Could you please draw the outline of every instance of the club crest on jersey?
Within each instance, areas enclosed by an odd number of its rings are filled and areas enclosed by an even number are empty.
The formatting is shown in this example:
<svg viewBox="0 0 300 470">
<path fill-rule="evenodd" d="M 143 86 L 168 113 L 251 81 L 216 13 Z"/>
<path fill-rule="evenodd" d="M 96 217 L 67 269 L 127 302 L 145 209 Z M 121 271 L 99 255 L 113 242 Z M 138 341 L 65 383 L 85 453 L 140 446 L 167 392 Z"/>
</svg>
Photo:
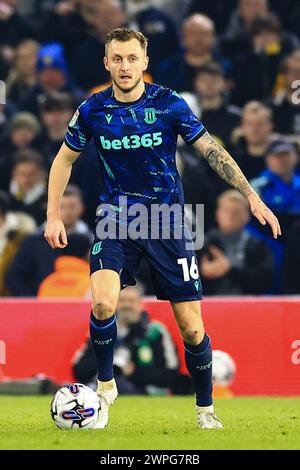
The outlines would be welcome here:
<svg viewBox="0 0 300 470">
<path fill-rule="evenodd" d="M 156 114 L 156 110 L 153 108 L 145 108 L 145 114 L 144 121 L 148 124 L 152 124 L 157 121 Z"/>
</svg>

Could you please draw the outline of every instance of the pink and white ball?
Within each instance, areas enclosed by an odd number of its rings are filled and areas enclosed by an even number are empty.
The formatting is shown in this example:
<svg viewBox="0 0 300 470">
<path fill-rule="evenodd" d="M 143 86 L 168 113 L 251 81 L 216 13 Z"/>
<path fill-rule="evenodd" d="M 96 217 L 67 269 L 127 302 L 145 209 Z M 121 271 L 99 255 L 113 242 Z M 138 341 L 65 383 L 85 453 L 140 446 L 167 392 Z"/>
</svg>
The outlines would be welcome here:
<svg viewBox="0 0 300 470">
<path fill-rule="evenodd" d="M 55 394 L 52 401 L 50 410 L 52 418 L 57 427 L 61 429 L 92 429 L 97 422 L 100 409 L 100 404 L 98 396 L 91 388 L 79 383 L 73 383 L 75 384 L 66 385 L 60 388 Z"/>
</svg>

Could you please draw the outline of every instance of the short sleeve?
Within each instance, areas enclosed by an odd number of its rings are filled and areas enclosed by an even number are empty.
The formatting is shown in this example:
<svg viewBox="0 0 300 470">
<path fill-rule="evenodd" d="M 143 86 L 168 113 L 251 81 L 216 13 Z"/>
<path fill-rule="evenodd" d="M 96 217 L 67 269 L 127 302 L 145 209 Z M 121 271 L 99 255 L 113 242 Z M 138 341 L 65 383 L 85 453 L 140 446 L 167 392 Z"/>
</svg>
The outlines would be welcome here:
<svg viewBox="0 0 300 470">
<path fill-rule="evenodd" d="M 87 117 L 88 105 L 88 101 L 84 101 L 78 108 L 75 112 L 70 122 L 69 122 L 67 131 L 65 135 L 65 144 L 72 150 L 79 152 L 83 151 L 86 147 L 91 137 L 90 133 L 88 129 L 86 115 Z"/>
<path fill-rule="evenodd" d="M 175 124 L 178 134 L 182 137 L 186 144 L 191 144 L 193 143 L 206 132 L 206 129 L 202 123 L 198 119 L 192 111 L 184 99 L 176 92 L 172 90 L 171 95 L 171 110 L 173 119 L 175 119 Z"/>
</svg>

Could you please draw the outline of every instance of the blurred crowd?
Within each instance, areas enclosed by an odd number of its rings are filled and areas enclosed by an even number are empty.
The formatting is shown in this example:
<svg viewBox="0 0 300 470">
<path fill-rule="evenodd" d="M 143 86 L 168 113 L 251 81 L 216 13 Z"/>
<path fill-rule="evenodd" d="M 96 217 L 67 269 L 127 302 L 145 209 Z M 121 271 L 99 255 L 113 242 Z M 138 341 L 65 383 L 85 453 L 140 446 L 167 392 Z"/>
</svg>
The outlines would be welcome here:
<svg viewBox="0 0 300 470">
<path fill-rule="evenodd" d="M 150 65 L 144 79 L 178 90 L 217 141 L 229 151 L 261 197 L 276 214 L 282 226 L 283 235 L 280 240 L 273 240 L 269 228 L 259 225 L 251 216 L 246 200 L 222 181 L 194 149 L 179 140 L 177 160 L 184 187 L 186 204 L 204 204 L 205 245 L 198 255 L 205 295 L 227 295 L 300 294 L 300 277 L 298 272 L 300 253 L 300 172 L 299 159 L 300 125 L 300 3 L 295 0 L 88 0 L 0 0 L 0 292 L 0 296 L 66 296 L 88 297 L 88 257 L 101 182 L 96 152 L 91 142 L 74 165 L 71 179 L 63 198 L 61 214 L 69 239 L 67 249 L 53 251 L 43 238 L 47 197 L 47 180 L 50 166 L 63 140 L 67 125 L 79 103 L 92 93 L 99 91 L 110 85 L 109 77 L 103 65 L 105 35 L 115 27 L 128 26 L 141 31 L 149 38 Z M 148 296 L 154 292 L 146 264 L 142 263 L 138 277 Z"/>
</svg>

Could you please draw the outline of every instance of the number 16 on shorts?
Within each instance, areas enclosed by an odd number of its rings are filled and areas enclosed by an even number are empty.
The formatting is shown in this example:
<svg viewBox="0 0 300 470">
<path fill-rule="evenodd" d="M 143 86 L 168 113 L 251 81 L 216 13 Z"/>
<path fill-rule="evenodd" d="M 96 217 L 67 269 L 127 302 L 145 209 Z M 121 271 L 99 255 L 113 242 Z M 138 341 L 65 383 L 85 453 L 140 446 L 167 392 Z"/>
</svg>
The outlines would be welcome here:
<svg viewBox="0 0 300 470">
<path fill-rule="evenodd" d="M 199 279 L 199 271 L 195 256 L 192 256 L 190 265 L 189 267 L 189 262 L 187 258 L 181 258 L 177 259 L 177 264 L 181 265 L 182 266 L 183 276 L 183 280 L 187 282 L 191 280 L 191 278 L 195 280 Z"/>
</svg>

